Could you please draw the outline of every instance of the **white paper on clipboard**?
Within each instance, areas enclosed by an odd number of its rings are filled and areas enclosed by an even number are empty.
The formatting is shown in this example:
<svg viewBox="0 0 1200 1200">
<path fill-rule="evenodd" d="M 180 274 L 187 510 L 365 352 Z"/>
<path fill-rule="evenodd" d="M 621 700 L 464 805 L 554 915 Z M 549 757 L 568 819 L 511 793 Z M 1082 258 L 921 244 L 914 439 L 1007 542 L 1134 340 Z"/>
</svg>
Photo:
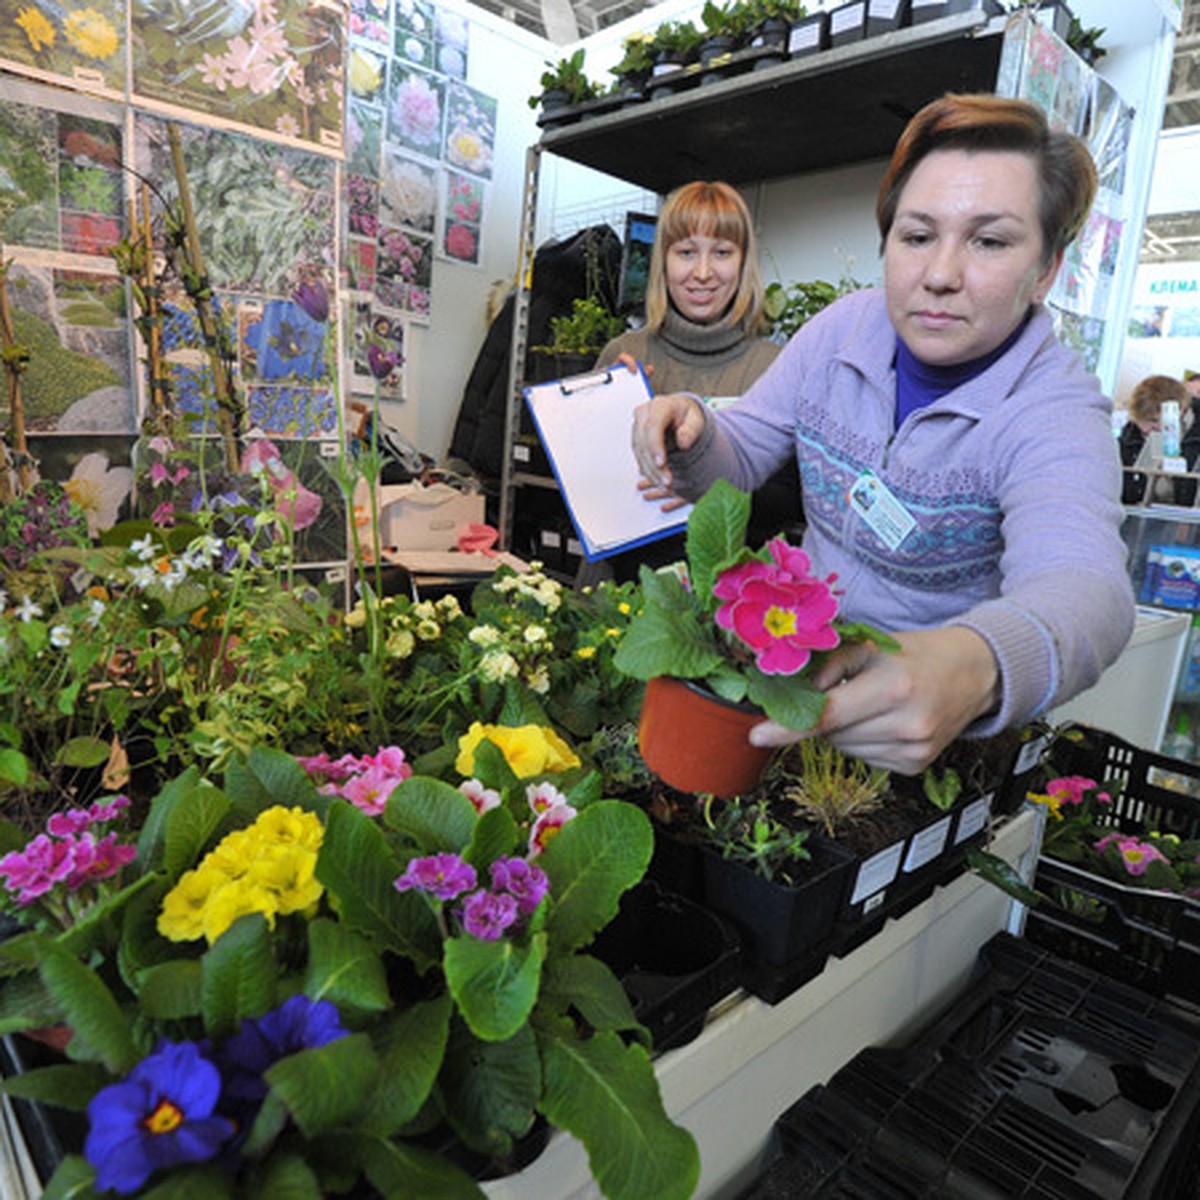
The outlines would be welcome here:
<svg viewBox="0 0 1200 1200">
<path fill-rule="evenodd" d="M 691 505 L 664 514 L 660 504 L 646 501 L 636 486 L 641 476 L 630 444 L 634 409 L 653 395 L 643 372 L 616 367 L 527 387 L 523 391 L 589 562 L 684 529 Z"/>
</svg>

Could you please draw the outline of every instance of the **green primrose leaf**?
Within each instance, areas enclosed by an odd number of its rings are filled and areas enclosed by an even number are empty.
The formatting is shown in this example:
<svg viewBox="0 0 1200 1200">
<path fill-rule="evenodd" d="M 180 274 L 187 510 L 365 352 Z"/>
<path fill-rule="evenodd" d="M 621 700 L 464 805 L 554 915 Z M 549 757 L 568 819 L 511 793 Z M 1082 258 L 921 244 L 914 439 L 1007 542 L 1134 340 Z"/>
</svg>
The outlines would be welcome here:
<svg viewBox="0 0 1200 1200">
<path fill-rule="evenodd" d="M 339 1011 L 380 1012 L 390 1007 L 391 1003 L 381 952 L 367 938 L 328 919 L 323 918 L 310 921 L 308 927 L 309 955 L 303 993 L 313 1000 L 327 1000 L 337 1005 Z"/>
<path fill-rule="evenodd" d="M 367 1177 L 380 1196 L 420 1196 L 422 1200 L 486 1200 L 485 1194 L 470 1176 L 446 1159 L 434 1152 L 400 1142 L 354 1134 L 339 1139 L 340 1151 L 364 1163 Z"/>
<path fill-rule="evenodd" d="M 537 1031 L 544 1069 L 544 1086 L 539 1108 L 553 1124 L 572 1133 L 585 1146 L 592 1175 L 603 1194 L 616 1200 L 634 1200 L 651 1196 L 658 1200 L 685 1200 L 693 1194 L 699 1178 L 699 1151 L 692 1134 L 668 1120 L 648 1053 L 639 1045 L 625 1045 L 616 1033 L 600 1032 L 587 1039 L 579 1038 L 569 1020 L 556 1018 Z"/>
<path fill-rule="evenodd" d="M 412 776 L 393 791 L 384 812 L 384 823 L 416 844 L 422 854 L 460 853 L 471 839 L 478 817 L 474 806 L 457 788 L 440 780 Z"/>
<path fill-rule="evenodd" d="M 966 858 L 969 867 L 990 883 L 1021 903 L 1033 908 L 1046 898 L 1027 884 L 1018 872 L 1005 860 L 976 846 L 967 847 Z"/>
<path fill-rule="evenodd" d="M 270 1009 L 276 1000 L 276 969 L 271 938 L 265 918 L 260 913 L 251 913 L 240 917 L 220 935 L 201 959 L 201 978 L 204 1024 L 206 1033 L 211 1037 L 227 1036 L 235 1031 L 242 1019 L 258 1017 Z"/>
<path fill-rule="evenodd" d="M 112 1075 L 97 1063 L 68 1063 L 32 1070 L 0 1081 L 0 1090 L 9 1095 L 75 1111 L 84 1111 L 93 1096 L 112 1081 Z"/>
<path fill-rule="evenodd" d="M 389 1137 L 415 1117 L 430 1094 L 443 1062 L 449 1035 L 452 1001 L 447 993 L 428 1001 L 418 1002 L 392 1015 L 371 1032 L 381 1066 L 374 1094 L 358 1126 L 364 1131 Z"/>
<path fill-rule="evenodd" d="M 527 1020 L 537 998 L 546 945 L 545 934 L 532 936 L 528 945 L 517 945 L 504 938 L 488 942 L 468 934 L 447 940 L 444 949 L 444 967 L 447 984 L 464 1019 L 476 1036 L 486 1041 L 501 1041 L 512 1037 Z"/>
<path fill-rule="evenodd" d="M 350 1034 L 319 1047 L 298 1052 L 279 1060 L 264 1073 L 264 1077 L 274 1092 L 281 1098 L 305 1137 L 313 1137 L 350 1123 L 362 1110 L 372 1094 L 379 1069 L 379 1062 L 367 1034 Z"/>
</svg>

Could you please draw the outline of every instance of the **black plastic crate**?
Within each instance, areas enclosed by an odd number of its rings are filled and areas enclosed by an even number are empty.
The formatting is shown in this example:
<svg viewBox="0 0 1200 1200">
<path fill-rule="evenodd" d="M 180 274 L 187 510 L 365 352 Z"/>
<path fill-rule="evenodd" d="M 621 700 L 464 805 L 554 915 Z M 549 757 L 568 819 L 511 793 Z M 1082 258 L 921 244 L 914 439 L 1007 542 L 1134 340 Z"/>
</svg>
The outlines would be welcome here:
<svg viewBox="0 0 1200 1200">
<path fill-rule="evenodd" d="M 780 1116 L 776 1126 L 783 1150 L 829 1172 L 806 1196 L 888 1197 L 1038 1200 L 1107 1197 L 1111 1200 L 1184 1200 L 1200 1116 L 1200 1017 L 1010 935 L 1000 934 L 984 947 L 973 983 L 900 1048 L 868 1048 L 851 1059 L 824 1087 L 813 1089 Z"/>
<path fill-rule="evenodd" d="M 1026 928 L 1027 939 L 1057 954 L 1181 1004 L 1200 1009 L 1200 904 L 1188 897 L 1129 885 L 1044 855 L 1038 862 L 1035 886 L 1055 903 L 1038 905 L 1029 911 Z M 1200 836 L 1200 799 L 1181 788 L 1193 788 L 1200 794 L 1200 765 L 1139 748 L 1110 733 L 1075 725 L 1069 737 L 1059 737 L 1052 747 L 1050 761 L 1056 774 L 1087 776 L 1109 787 L 1113 803 L 1103 811 L 1100 821 L 1124 832 L 1154 830 L 1187 839 Z"/>
</svg>

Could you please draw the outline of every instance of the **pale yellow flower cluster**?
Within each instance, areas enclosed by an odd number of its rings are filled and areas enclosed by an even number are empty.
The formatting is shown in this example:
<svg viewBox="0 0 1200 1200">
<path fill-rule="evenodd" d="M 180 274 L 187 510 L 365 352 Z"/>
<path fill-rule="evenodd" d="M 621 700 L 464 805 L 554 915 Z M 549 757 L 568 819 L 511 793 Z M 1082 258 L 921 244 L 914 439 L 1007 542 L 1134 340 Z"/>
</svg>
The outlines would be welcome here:
<svg viewBox="0 0 1200 1200">
<path fill-rule="evenodd" d="M 275 806 L 264 811 L 250 827 L 230 833 L 194 869 L 184 873 L 163 901 L 157 927 L 160 934 L 172 941 L 192 941 L 204 936 L 211 945 L 238 917 L 255 912 L 262 913 L 272 929 L 277 915 L 314 912 L 324 888 L 315 877 L 315 868 L 324 830 L 317 816 L 298 807 Z"/>
<path fill-rule="evenodd" d="M 465 777 L 473 776 L 475 750 L 485 738 L 498 746 L 516 776 L 523 779 L 546 773 L 558 772 L 580 765 L 581 760 L 564 740 L 552 729 L 532 724 L 516 727 L 486 724 L 474 722 L 466 733 L 459 738 L 459 752 L 455 765 L 456 770 Z"/>
<path fill-rule="evenodd" d="M 553 613 L 561 606 L 563 587 L 561 583 L 547 576 L 537 563 L 532 563 L 532 571 L 522 574 L 516 574 L 495 580 L 492 585 L 495 591 L 502 594 L 509 592 L 532 599 L 549 613 Z"/>
</svg>

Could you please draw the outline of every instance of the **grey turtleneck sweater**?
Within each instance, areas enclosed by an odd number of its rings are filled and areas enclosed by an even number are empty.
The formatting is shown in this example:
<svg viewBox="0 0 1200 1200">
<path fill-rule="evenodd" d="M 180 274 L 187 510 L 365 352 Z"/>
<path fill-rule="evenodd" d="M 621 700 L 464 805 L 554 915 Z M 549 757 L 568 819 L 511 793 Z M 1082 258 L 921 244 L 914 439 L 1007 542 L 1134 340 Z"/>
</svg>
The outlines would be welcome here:
<svg viewBox="0 0 1200 1200">
<path fill-rule="evenodd" d="M 740 325 L 735 325 L 727 318 L 709 326 L 689 321 L 671 308 L 661 330 L 653 335 L 642 329 L 622 334 L 605 346 L 595 363 L 598 368 L 612 365 L 622 353 L 627 353 L 640 362 L 655 367 L 649 381 L 656 395 L 685 391 L 704 397 L 738 397 L 766 370 L 781 348 L 762 338 L 747 338 Z"/>
</svg>

